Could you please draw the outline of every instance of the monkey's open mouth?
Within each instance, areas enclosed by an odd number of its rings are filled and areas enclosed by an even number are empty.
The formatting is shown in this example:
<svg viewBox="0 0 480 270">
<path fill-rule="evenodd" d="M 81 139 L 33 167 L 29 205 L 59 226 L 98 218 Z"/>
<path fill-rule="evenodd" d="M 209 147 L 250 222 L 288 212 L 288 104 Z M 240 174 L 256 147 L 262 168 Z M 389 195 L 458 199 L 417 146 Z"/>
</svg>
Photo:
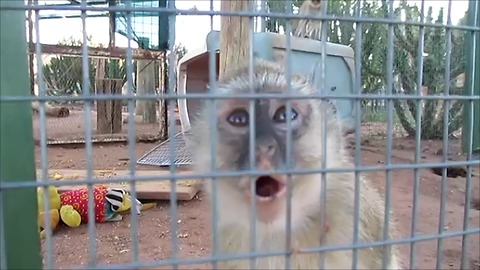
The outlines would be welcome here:
<svg viewBox="0 0 480 270">
<path fill-rule="evenodd" d="M 275 176 L 265 175 L 264 176 L 260 176 L 255 182 L 255 187 L 257 198 L 264 199 L 272 199 L 279 196 L 284 193 L 285 189 L 285 185 L 283 181 L 279 177 Z"/>
</svg>

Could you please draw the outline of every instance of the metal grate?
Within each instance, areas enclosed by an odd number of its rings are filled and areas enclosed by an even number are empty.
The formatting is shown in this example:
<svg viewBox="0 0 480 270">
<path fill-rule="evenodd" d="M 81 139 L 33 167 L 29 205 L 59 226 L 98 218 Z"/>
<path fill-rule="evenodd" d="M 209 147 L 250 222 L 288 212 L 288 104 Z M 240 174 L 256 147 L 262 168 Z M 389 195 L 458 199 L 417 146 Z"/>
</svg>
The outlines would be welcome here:
<svg viewBox="0 0 480 270">
<path fill-rule="evenodd" d="M 192 162 L 191 154 L 186 145 L 186 136 L 188 136 L 190 130 L 178 133 L 174 136 L 164 141 L 154 148 L 148 152 L 136 162 L 141 165 L 166 166 L 175 165 L 177 166 L 182 165 L 190 165 L 194 162 Z M 174 159 L 173 164 L 171 158 L 171 152 L 170 147 L 173 147 L 174 151 Z M 173 139 L 173 143 L 169 141 Z"/>
</svg>

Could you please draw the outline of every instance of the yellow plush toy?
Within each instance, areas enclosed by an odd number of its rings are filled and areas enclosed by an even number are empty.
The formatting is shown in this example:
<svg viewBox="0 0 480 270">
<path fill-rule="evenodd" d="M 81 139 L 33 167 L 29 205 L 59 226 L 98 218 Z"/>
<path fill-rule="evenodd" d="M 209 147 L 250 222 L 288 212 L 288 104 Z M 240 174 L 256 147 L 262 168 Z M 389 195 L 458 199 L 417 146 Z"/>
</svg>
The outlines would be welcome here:
<svg viewBox="0 0 480 270">
<path fill-rule="evenodd" d="M 61 200 L 60 195 L 56 187 L 52 186 L 47 187 L 48 193 L 48 197 L 50 201 L 49 207 L 50 219 L 51 219 L 50 223 L 52 231 L 56 229 L 61 219 L 64 223 L 70 227 L 78 227 L 81 222 L 81 218 L 79 213 L 70 205 L 61 205 Z M 41 238 L 45 237 L 46 220 L 45 217 L 46 215 L 44 205 L 43 197 L 43 193 L 44 189 L 40 187 L 37 190 L 38 215 L 38 223 L 40 230 L 40 234 Z"/>
</svg>

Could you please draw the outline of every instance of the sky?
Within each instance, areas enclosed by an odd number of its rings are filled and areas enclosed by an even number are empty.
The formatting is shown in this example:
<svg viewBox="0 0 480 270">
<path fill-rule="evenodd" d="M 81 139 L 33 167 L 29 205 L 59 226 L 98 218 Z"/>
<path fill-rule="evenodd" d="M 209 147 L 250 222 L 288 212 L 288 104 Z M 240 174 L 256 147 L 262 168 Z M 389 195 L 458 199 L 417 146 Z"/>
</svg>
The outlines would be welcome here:
<svg viewBox="0 0 480 270">
<path fill-rule="evenodd" d="M 203 46 L 206 36 L 211 30 L 210 16 L 188 16 L 177 16 L 176 21 L 176 34 L 175 44 L 181 43 L 189 50 Z M 71 37 L 78 39 L 82 39 L 82 26 L 81 19 L 50 19 L 40 20 L 40 39 L 41 43 L 50 44 L 56 44 L 60 41 Z M 92 37 L 93 41 L 96 43 L 108 44 L 108 18 L 88 18 L 86 24 L 87 34 Z M 175 3 L 177 9 L 183 9 L 187 10 L 196 6 L 198 10 L 204 10 L 206 11 L 210 9 L 210 1 L 204 0 L 190 1 L 192 0 L 177 0 Z M 459 19 L 463 17 L 468 8 L 468 0 L 453 0 L 451 14 L 453 23 L 457 23 Z M 432 6 L 435 15 L 441 7 L 445 7 L 445 15 L 448 7 L 448 0 L 425 0 L 426 8 Z M 117 33 L 116 38 L 117 47 L 127 47 L 127 38 Z M 213 30 L 220 30 L 220 17 L 216 16 L 213 20 Z M 213 0 L 214 10 L 220 10 L 220 0 Z M 422 0 L 407 0 L 412 3 L 420 4 Z M 52 1 L 39 0 L 40 3 L 45 2 L 51 3 Z M 132 47 L 138 47 L 133 42 Z M 56 0 L 57 3 L 62 1 Z"/>
</svg>

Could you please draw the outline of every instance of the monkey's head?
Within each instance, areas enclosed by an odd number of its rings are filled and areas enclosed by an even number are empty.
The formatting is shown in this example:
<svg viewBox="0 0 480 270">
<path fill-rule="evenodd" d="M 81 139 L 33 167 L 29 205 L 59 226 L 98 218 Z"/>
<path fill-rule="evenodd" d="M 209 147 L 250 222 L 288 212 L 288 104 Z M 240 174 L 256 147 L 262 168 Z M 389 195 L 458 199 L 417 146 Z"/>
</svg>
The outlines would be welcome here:
<svg viewBox="0 0 480 270">
<path fill-rule="evenodd" d="M 322 0 L 307 0 L 305 1 L 309 2 L 310 8 L 317 10 L 319 10 L 321 8 L 322 4 Z"/>
<path fill-rule="evenodd" d="M 259 220 L 268 223 L 277 221 L 284 209 L 287 198 L 287 175 L 281 173 L 282 170 L 293 169 L 320 169 L 323 156 L 323 148 L 336 150 L 328 152 L 327 167 L 339 152 L 339 133 L 334 122 L 335 117 L 326 115 L 327 111 L 321 109 L 329 107 L 319 99 L 307 98 L 315 92 L 304 76 L 292 75 L 291 84 L 292 94 L 303 96 L 303 98 L 290 99 L 291 111 L 287 113 L 287 99 L 277 98 L 288 91 L 287 78 L 282 68 L 278 64 L 257 60 L 254 66 L 253 82 L 249 81 L 248 64 L 229 72 L 217 85 L 218 93 L 229 96 L 237 94 L 249 94 L 252 90 L 256 93 L 270 95 L 267 99 L 254 99 L 254 114 L 250 114 L 248 98 L 237 98 L 217 99 L 216 104 L 213 108 L 213 114 L 206 105 L 193 125 L 192 134 L 195 139 L 193 144 L 197 169 L 201 172 L 212 172 L 212 164 L 215 171 L 228 172 L 238 172 L 255 169 L 273 172 L 253 177 L 247 175 L 216 178 L 218 190 L 217 195 L 220 207 L 235 208 L 230 210 L 237 217 L 243 213 L 250 216 L 250 199 L 257 199 L 257 216 Z M 312 207 L 319 207 L 313 203 L 318 201 L 321 184 L 319 174 L 300 175 L 295 173 L 291 177 L 293 216 L 300 212 L 295 212 L 295 208 Z M 322 144 L 323 119 L 328 119 L 327 145 Z M 287 130 L 291 131 L 290 156 L 287 156 Z M 250 141 L 251 131 L 255 142 L 254 153 L 250 154 Z M 215 149 L 215 164 L 211 156 L 212 142 Z M 255 187 L 255 194 L 250 193 L 252 180 Z M 254 124 L 254 130 L 250 130 L 250 123 Z M 250 167 L 252 157 L 255 168 Z M 286 123 L 290 116 L 290 126 Z M 210 181 L 207 190 L 211 190 Z"/>
</svg>

